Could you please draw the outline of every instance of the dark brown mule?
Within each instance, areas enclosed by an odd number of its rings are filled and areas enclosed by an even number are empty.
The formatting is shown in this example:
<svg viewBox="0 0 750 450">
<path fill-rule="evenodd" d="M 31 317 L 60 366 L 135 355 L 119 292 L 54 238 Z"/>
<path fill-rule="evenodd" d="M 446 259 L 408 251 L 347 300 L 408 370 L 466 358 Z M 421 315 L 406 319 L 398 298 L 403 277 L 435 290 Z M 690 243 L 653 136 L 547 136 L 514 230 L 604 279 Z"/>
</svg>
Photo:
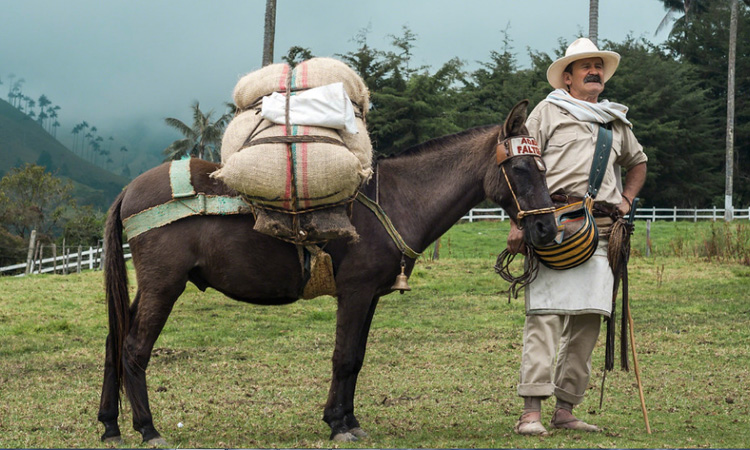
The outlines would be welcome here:
<svg viewBox="0 0 750 450">
<path fill-rule="evenodd" d="M 112 205 L 106 225 L 106 290 L 109 313 L 109 335 L 107 339 L 104 379 L 98 420 L 105 425 L 104 441 L 119 441 L 120 433 L 117 421 L 120 387 L 124 387 L 132 406 L 134 427 L 147 443 L 165 444 L 153 424 L 146 387 L 146 372 L 152 349 L 178 297 L 190 281 L 201 289 L 213 288 L 234 299 L 255 304 L 274 305 L 297 301 L 303 284 L 296 246 L 253 231 L 253 215 L 215 216 L 192 216 L 144 233 L 130 240 L 138 288 L 132 306 L 128 297 L 126 271 L 122 251 L 122 219 L 171 199 L 169 165 L 161 165 L 136 178 Z M 544 176 L 531 156 L 509 158 L 504 166 L 507 179 L 497 165 L 495 152 L 499 137 L 525 134 L 526 101 L 514 107 L 504 125 L 473 129 L 425 143 L 398 156 L 382 159 L 377 166 L 378 177 L 364 188 L 365 194 L 378 200 L 407 244 L 419 253 L 486 197 L 499 204 L 514 218 L 520 208 L 528 211 L 552 206 Z M 337 323 L 332 380 L 323 418 L 331 428 L 331 439 L 353 440 L 366 435 L 354 415 L 355 386 L 364 358 L 369 329 L 379 297 L 389 293 L 400 268 L 401 253 L 373 213 L 355 201 L 351 220 L 361 238 L 357 243 L 330 241 L 326 248 L 333 260 L 337 290 Z M 197 192 L 218 195 L 237 194 L 209 176 L 218 165 L 200 160 L 191 161 L 191 178 Z M 539 246 L 552 240 L 556 231 L 552 213 L 529 215 L 521 220 L 527 240 Z M 406 271 L 410 273 L 415 262 L 407 257 Z"/>
</svg>

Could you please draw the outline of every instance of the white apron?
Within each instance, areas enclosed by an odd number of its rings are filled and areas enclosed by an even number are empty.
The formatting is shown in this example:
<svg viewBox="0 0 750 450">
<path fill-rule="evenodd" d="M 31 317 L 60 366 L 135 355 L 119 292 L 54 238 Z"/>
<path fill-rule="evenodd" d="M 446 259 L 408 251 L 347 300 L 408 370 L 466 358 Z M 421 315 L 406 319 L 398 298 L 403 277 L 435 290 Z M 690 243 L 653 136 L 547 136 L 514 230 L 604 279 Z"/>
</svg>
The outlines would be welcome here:
<svg viewBox="0 0 750 450">
<path fill-rule="evenodd" d="M 536 279 L 525 288 L 526 314 L 549 314 L 572 315 L 595 313 L 609 317 L 611 312 L 614 278 L 607 257 L 608 240 L 600 239 L 598 246 L 593 256 L 583 264 L 574 268 L 563 270 L 556 270 L 550 269 L 540 263 L 539 271 Z"/>
</svg>

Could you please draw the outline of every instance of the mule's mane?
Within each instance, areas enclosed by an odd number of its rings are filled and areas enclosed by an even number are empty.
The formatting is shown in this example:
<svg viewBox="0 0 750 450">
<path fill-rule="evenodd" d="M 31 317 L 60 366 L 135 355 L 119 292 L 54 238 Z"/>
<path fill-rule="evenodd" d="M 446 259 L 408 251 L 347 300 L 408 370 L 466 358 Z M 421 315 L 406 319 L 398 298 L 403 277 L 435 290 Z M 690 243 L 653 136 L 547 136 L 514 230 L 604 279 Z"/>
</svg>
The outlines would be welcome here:
<svg viewBox="0 0 750 450">
<path fill-rule="evenodd" d="M 417 155 L 428 152 L 438 151 L 443 148 L 453 146 L 456 141 L 461 141 L 474 136 L 478 136 L 485 133 L 489 129 L 498 125 L 486 125 L 468 129 L 454 134 L 431 139 L 422 143 L 410 147 L 400 152 L 385 156 L 379 156 L 376 160 L 387 160 L 400 157 Z"/>
</svg>

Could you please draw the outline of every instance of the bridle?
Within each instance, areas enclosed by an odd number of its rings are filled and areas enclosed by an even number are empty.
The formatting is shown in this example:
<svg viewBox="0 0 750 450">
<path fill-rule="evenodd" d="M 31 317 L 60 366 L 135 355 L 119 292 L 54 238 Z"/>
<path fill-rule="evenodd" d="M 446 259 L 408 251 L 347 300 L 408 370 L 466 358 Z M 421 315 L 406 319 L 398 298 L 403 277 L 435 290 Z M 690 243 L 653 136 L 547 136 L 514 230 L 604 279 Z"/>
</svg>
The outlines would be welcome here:
<svg viewBox="0 0 750 450">
<path fill-rule="evenodd" d="M 530 156 L 534 158 L 537 167 L 543 174 L 547 169 L 542 159 L 540 149 L 536 141 L 533 137 L 526 135 L 520 135 L 506 138 L 501 140 L 498 135 L 498 143 L 496 147 L 496 158 L 497 164 L 501 169 L 517 208 L 518 212 L 516 219 L 517 226 L 521 228 L 521 219 L 527 216 L 551 213 L 555 211 L 555 207 L 551 207 L 529 210 L 523 210 L 521 207 L 505 169 L 505 163 L 513 158 L 523 156 Z"/>
</svg>

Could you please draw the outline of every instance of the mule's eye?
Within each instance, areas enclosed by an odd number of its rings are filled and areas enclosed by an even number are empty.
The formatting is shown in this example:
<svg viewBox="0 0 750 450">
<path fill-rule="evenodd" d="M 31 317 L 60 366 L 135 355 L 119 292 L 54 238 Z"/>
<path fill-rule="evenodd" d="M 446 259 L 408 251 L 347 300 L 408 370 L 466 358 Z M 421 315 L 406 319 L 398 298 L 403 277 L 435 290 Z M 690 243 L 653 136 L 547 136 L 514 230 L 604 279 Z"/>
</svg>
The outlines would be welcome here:
<svg viewBox="0 0 750 450">
<path fill-rule="evenodd" d="M 530 172 L 530 167 L 526 164 L 517 164 L 512 168 L 514 175 L 521 177 L 525 177 L 529 176 Z"/>
</svg>

